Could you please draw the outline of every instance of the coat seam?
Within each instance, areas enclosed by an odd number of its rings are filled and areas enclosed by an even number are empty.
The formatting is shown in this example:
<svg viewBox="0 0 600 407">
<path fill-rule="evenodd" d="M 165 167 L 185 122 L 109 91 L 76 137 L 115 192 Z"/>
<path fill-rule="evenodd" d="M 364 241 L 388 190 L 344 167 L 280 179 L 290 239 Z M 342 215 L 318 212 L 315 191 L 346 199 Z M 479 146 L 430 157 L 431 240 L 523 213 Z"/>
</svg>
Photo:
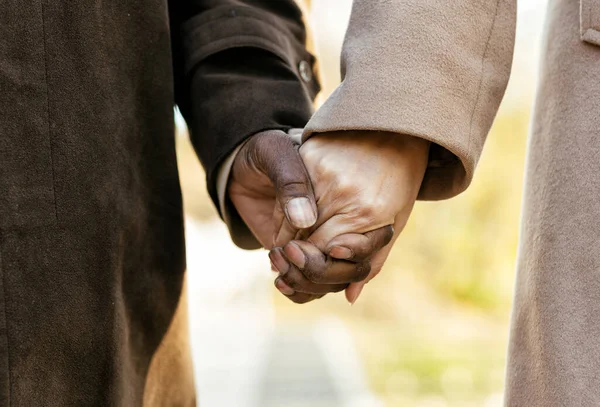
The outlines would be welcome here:
<svg viewBox="0 0 600 407">
<path fill-rule="evenodd" d="M 483 89 L 483 85 L 485 76 L 485 63 L 486 61 L 490 43 L 494 32 L 495 26 L 499 12 L 499 6 L 501 0 L 497 0 L 493 19 L 488 36 L 484 49 L 481 62 L 481 71 L 480 80 L 478 86 L 477 94 L 471 116 L 469 127 L 469 137 L 467 147 L 467 156 L 470 155 L 472 140 L 473 127 L 473 123 L 475 118 L 475 114 L 480 101 Z M 471 164 L 475 167 L 475 161 Z M 474 173 L 474 169 L 470 172 Z"/>
<path fill-rule="evenodd" d="M 182 28 L 184 38 L 185 37 L 193 36 L 198 31 L 205 31 L 210 30 L 210 27 L 216 24 L 223 24 L 223 20 L 238 19 L 247 19 L 254 20 L 259 27 L 265 24 L 271 24 L 271 27 L 287 38 L 292 37 L 302 43 L 289 28 L 282 24 L 277 17 L 268 12 L 263 13 L 259 13 L 252 9 L 243 8 L 228 10 L 217 17 L 207 21 L 201 21 L 206 17 L 201 14 L 185 22 Z M 199 25 L 191 24 L 197 20 L 200 21 Z M 188 27 L 194 27 L 189 30 Z M 241 11 L 241 14 L 236 14 Z"/>
<path fill-rule="evenodd" d="M 2 264 L 2 254 L 0 250 L 0 270 L 2 287 L 2 294 L 4 321 L 4 328 L 6 343 L 6 361 L 8 368 L 7 376 L 8 380 L 8 392 L 7 396 L 8 402 L 8 407 L 12 406 L 12 373 L 10 355 L 10 346 L 8 332 L 8 320 L 6 306 L 7 302 L 6 283 L 5 273 Z M 2 232 L 0 230 L 0 249 L 1 249 L 2 240 L 3 240 Z"/>
<path fill-rule="evenodd" d="M 41 2 L 40 0 L 42 25 L 44 57 L 44 65 L 46 96 L 47 132 L 48 136 L 50 161 L 52 180 L 52 187 L 54 211 L 54 217 L 57 222 L 58 220 L 58 212 L 56 192 L 56 178 L 54 160 L 54 155 L 52 131 L 50 123 L 50 102 L 49 79 L 48 61 L 47 42 L 46 28 L 45 11 L 43 0 Z"/>
<path fill-rule="evenodd" d="M 226 16 L 224 17 L 210 21 L 201 26 L 197 27 L 197 28 L 184 33 L 186 39 L 192 39 L 199 32 L 207 31 L 211 31 L 211 27 L 219 24 L 223 24 L 223 20 L 231 21 L 231 17 Z M 240 20 L 246 19 L 255 21 L 260 24 L 271 23 L 268 18 L 262 19 L 258 18 L 254 16 L 238 16 L 236 23 Z M 278 26 L 275 22 L 271 22 L 274 24 L 271 27 L 277 32 L 287 39 L 291 36 L 293 38 L 293 34 L 286 32 L 283 28 Z M 238 33 L 232 34 L 225 37 L 234 37 L 237 35 L 245 35 L 245 33 Z"/>
<path fill-rule="evenodd" d="M 265 51 L 272 53 L 281 59 L 293 68 L 294 68 L 294 62 L 287 57 L 284 52 L 281 52 L 277 43 L 263 37 L 256 35 L 238 35 L 236 36 L 228 37 L 217 40 L 209 45 L 205 45 L 192 54 L 189 62 L 186 67 L 186 72 L 189 74 L 197 64 L 201 62 L 205 59 L 210 56 L 229 49 L 248 47 L 263 49 Z"/>
</svg>

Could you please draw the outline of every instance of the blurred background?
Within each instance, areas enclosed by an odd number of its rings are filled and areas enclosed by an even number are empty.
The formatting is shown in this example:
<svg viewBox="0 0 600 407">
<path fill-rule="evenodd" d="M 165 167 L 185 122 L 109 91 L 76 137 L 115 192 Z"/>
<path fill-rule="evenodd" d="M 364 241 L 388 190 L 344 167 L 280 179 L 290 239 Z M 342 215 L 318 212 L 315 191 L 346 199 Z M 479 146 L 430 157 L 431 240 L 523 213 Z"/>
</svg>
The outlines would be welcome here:
<svg viewBox="0 0 600 407">
<path fill-rule="evenodd" d="M 513 74 L 506 97 L 491 133 L 473 183 L 467 192 L 450 201 L 417 204 L 413 215 L 381 274 L 367 286 L 358 302 L 351 308 L 339 294 L 300 307 L 283 298 L 275 289 L 266 251 L 244 252 L 233 246 L 207 195 L 203 173 L 189 143 L 183 123 L 178 118 L 178 151 L 187 217 L 188 275 L 191 327 L 199 400 L 201 407 L 389 406 L 430 407 L 501 406 L 510 309 L 516 256 L 526 141 L 536 78 L 536 68 L 546 0 L 521 0 Z M 339 55 L 352 0 L 314 0 L 310 18 L 324 82 L 323 98 L 339 84 Z"/>
</svg>

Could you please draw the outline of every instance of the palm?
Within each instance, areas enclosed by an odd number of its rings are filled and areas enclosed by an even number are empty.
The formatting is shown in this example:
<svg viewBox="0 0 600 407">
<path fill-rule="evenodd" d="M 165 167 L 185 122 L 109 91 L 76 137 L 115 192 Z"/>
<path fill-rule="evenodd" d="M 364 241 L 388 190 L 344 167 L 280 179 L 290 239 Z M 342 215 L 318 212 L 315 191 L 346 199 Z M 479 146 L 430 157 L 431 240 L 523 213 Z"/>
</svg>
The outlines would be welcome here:
<svg viewBox="0 0 600 407">
<path fill-rule="evenodd" d="M 229 196 L 245 223 L 265 248 L 271 248 L 273 240 L 273 235 L 280 225 L 276 224 L 275 214 L 277 209 L 275 190 L 273 185 L 265 175 L 255 170 L 251 170 L 247 169 L 242 171 L 234 167 L 234 172 L 229 187 Z M 278 217 L 279 224 L 283 218 Z"/>
<path fill-rule="evenodd" d="M 228 191 L 228 195 L 242 219 L 264 248 L 272 248 L 275 239 L 284 237 L 289 241 L 296 235 L 298 228 L 306 228 L 312 226 L 316 220 L 316 206 L 310 178 L 298 151 L 298 145 L 284 131 L 268 130 L 256 134 L 240 149 L 234 161 Z"/>
</svg>

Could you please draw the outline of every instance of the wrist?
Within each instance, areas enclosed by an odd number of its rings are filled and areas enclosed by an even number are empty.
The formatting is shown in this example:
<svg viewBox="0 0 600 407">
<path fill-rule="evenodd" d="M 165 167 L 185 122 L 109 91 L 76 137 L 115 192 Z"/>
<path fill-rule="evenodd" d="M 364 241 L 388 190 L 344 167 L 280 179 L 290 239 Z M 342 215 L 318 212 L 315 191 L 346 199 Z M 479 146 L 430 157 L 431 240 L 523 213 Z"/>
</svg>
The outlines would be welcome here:
<svg viewBox="0 0 600 407">
<path fill-rule="evenodd" d="M 428 164 L 429 158 L 430 141 L 420 138 L 408 135 L 395 133 L 384 133 L 384 136 L 389 139 L 398 153 L 402 155 L 402 159 L 410 163 L 413 170 L 418 174 L 424 175 L 426 169 Z"/>
<path fill-rule="evenodd" d="M 344 156 L 348 157 L 359 151 L 360 158 L 371 157 L 376 163 L 383 165 L 387 162 L 402 167 L 408 167 L 414 175 L 422 177 L 428 165 L 430 144 L 428 140 L 404 134 L 382 131 L 359 131 L 340 131 L 316 134 L 304 142 L 300 152 L 308 157 L 314 154 L 319 157 L 319 152 L 345 151 Z"/>
<path fill-rule="evenodd" d="M 306 141 L 299 150 L 313 181 L 318 199 L 327 194 L 330 188 L 339 189 L 340 185 L 350 186 L 349 190 L 358 193 L 369 191 L 367 195 L 371 197 L 379 197 L 382 201 L 399 203 L 402 208 L 409 202 L 411 207 L 419 193 L 428 164 L 430 143 L 426 140 L 402 134 L 377 131 L 343 131 L 317 134 Z M 354 186 L 361 186 L 357 190 Z"/>
</svg>

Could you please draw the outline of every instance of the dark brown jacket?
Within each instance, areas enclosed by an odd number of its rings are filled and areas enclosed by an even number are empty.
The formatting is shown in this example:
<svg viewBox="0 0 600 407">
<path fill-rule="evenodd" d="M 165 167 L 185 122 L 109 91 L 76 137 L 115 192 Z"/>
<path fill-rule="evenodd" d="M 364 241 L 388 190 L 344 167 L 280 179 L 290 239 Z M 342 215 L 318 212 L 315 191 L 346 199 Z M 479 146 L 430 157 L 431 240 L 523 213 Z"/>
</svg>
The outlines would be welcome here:
<svg viewBox="0 0 600 407">
<path fill-rule="evenodd" d="M 182 205 L 174 148 L 173 107 L 176 102 L 189 123 L 193 143 L 206 170 L 212 196 L 216 198 L 214 178 L 219 164 L 239 142 L 262 129 L 304 127 L 311 113 L 311 100 L 319 88 L 315 80 L 302 80 L 296 68 L 304 61 L 314 62 L 304 45 L 306 35 L 299 9 L 292 0 L 98 0 L 92 1 L 4 0 L 0 9 L 0 406 L 189 406 L 194 402 L 188 346 L 166 334 L 185 339 L 186 315 L 174 320 L 175 308 L 186 309 L 180 300 L 185 270 Z"/>
</svg>

